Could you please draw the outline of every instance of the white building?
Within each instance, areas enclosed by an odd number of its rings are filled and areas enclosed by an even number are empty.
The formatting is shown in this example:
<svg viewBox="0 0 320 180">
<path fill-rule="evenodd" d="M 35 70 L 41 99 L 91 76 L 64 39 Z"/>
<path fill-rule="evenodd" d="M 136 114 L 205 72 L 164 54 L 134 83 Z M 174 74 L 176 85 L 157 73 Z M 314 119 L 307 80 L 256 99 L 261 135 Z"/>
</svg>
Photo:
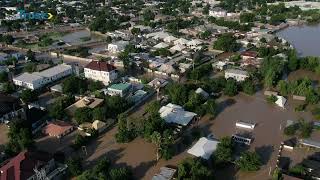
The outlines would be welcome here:
<svg viewBox="0 0 320 180">
<path fill-rule="evenodd" d="M 13 78 L 13 81 L 15 85 L 23 87 L 34 90 L 37 89 L 41 88 L 47 84 L 72 74 L 72 69 L 71 65 L 61 64 L 43 71 L 41 72 L 28 73 L 24 73 L 18 76 Z"/>
<path fill-rule="evenodd" d="M 121 52 L 125 50 L 125 47 L 130 43 L 127 41 L 116 41 L 118 42 L 108 44 L 108 51 L 113 52 L 111 53 L 116 53 Z"/>
<path fill-rule="evenodd" d="M 213 152 L 217 149 L 217 144 L 218 146 L 219 141 L 213 139 L 209 139 L 205 137 L 203 137 L 199 139 L 199 140 L 192 148 L 187 151 L 188 153 L 193 155 L 197 157 L 200 157 L 207 160 L 210 159 L 211 156 Z"/>
<path fill-rule="evenodd" d="M 211 10 L 209 10 L 209 16 L 218 17 L 226 17 L 227 15 L 227 11 L 220 8 L 215 8 Z"/>
<path fill-rule="evenodd" d="M 249 75 L 247 71 L 240 70 L 236 69 L 229 69 L 225 71 L 225 79 L 229 79 L 230 78 L 234 79 L 238 82 L 244 81 L 245 79 L 249 77 Z"/>
<path fill-rule="evenodd" d="M 186 126 L 195 118 L 197 114 L 192 112 L 186 111 L 181 106 L 170 103 L 165 106 L 162 106 L 159 111 L 160 115 L 160 117 L 164 119 L 167 123 L 174 123 L 180 125 Z"/>
<path fill-rule="evenodd" d="M 117 74 L 116 69 L 114 66 L 109 64 L 105 62 L 99 61 L 91 61 L 84 69 L 85 77 L 92 80 L 99 81 L 106 85 L 110 84 L 113 81 L 117 78 Z"/>
</svg>

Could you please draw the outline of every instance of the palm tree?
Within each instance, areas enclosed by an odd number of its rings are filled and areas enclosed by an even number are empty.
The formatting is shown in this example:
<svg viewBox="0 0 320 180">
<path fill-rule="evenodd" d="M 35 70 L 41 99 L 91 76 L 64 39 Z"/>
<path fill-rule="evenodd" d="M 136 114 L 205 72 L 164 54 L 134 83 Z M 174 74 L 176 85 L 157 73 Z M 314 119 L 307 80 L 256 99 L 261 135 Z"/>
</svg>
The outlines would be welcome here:
<svg viewBox="0 0 320 180">
<path fill-rule="evenodd" d="M 161 134 L 159 132 L 155 131 L 151 136 L 151 140 L 153 144 L 154 143 L 155 144 L 157 149 L 156 148 L 157 153 L 156 151 L 157 161 L 158 161 L 160 157 L 159 156 L 159 152 L 161 148 L 161 144 L 162 138 Z"/>
</svg>

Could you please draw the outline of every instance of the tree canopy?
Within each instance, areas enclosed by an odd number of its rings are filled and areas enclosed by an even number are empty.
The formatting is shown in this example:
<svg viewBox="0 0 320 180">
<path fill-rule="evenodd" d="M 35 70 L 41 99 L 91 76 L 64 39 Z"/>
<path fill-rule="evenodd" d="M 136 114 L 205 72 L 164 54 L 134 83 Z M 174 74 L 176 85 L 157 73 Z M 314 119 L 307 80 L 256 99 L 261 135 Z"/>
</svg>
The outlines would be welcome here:
<svg viewBox="0 0 320 180">
<path fill-rule="evenodd" d="M 214 43 L 213 48 L 229 52 L 235 52 L 239 50 L 241 46 L 238 42 L 237 44 L 236 38 L 231 34 L 227 33 L 228 34 L 224 34 L 217 38 L 217 39 Z"/>
</svg>

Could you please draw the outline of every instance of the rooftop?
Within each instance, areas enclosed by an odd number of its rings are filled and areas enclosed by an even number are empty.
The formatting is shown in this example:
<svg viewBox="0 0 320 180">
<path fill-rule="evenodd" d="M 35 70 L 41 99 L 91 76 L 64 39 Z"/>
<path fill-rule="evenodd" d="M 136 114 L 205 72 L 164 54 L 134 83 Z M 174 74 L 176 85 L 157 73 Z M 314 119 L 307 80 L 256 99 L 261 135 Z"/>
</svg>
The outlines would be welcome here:
<svg viewBox="0 0 320 180">
<path fill-rule="evenodd" d="M 14 78 L 14 80 L 22 81 L 28 83 L 33 83 L 35 81 L 43 79 L 44 78 L 40 76 L 35 74 L 28 73 L 24 73 Z"/>
<path fill-rule="evenodd" d="M 131 84 L 129 83 L 119 83 L 117 84 L 113 84 L 109 87 L 108 88 L 108 89 L 119 90 L 123 91 L 129 88 L 130 88 Z"/>
<path fill-rule="evenodd" d="M 116 69 L 113 65 L 106 63 L 108 62 L 98 61 L 92 61 L 84 68 L 92 69 L 90 70 L 103 71 L 108 72 L 112 71 Z"/>
<path fill-rule="evenodd" d="M 161 118 L 162 118 L 168 123 L 173 123 L 185 126 L 189 124 L 189 123 L 197 114 L 192 112 L 186 111 L 181 107 L 181 106 L 170 103 L 165 106 L 162 106 L 159 111 Z"/>
<path fill-rule="evenodd" d="M 59 136 L 65 133 L 65 132 L 71 130 L 69 129 L 73 129 L 73 126 L 70 124 L 66 122 L 62 121 L 53 121 L 55 122 L 50 122 L 48 125 L 43 128 L 43 132 L 46 134 L 49 134 L 51 136 Z"/>
<path fill-rule="evenodd" d="M 36 73 L 33 74 L 45 77 L 51 77 L 55 75 L 66 71 L 70 69 L 71 69 L 73 68 L 69 65 L 64 64 L 60 64 L 58 65 L 43 71 Z"/>
</svg>

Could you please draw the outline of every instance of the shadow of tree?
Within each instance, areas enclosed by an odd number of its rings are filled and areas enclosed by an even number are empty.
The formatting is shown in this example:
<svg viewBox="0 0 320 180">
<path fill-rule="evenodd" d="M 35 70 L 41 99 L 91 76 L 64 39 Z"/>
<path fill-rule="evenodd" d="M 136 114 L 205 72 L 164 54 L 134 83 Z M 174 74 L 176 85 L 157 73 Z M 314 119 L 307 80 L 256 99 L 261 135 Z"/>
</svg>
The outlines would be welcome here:
<svg viewBox="0 0 320 180">
<path fill-rule="evenodd" d="M 256 146 L 255 151 L 260 155 L 261 159 L 261 160 L 264 165 L 267 164 L 270 159 L 272 154 L 274 150 L 274 147 L 269 145 L 263 145 L 265 146 L 257 147 Z"/>
<path fill-rule="evenodd" d="M 226 108 L 231 106 L 235 104 L 236 102 L 236 100 L 231 98 L 227 98 L 229 99 L 226 99 L 218 103 L 217 115 L 224 111 Z"/>
</svg>

